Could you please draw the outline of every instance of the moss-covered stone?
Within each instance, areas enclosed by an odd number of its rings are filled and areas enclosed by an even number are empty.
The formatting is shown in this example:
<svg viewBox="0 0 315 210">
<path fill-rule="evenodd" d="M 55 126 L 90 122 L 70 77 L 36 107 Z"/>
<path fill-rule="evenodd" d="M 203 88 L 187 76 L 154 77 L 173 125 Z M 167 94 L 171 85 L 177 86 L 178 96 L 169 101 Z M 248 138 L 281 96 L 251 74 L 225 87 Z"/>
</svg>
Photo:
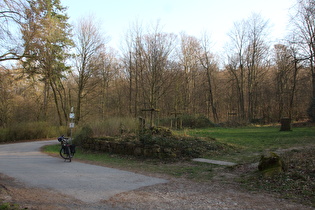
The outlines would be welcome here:
<svg viewBox="0 0 315 210">
<path fill-rule="evenodd" d="M 283 160 L 280 157 L 280 156 L 275 153 L 271 153 L 268 155 L 262 155 L 259 163 L 258 168 L 262 172 L 265 177 L 269 177 L 282 173 L 284 170 L 285 169 Z"/>
</svg>

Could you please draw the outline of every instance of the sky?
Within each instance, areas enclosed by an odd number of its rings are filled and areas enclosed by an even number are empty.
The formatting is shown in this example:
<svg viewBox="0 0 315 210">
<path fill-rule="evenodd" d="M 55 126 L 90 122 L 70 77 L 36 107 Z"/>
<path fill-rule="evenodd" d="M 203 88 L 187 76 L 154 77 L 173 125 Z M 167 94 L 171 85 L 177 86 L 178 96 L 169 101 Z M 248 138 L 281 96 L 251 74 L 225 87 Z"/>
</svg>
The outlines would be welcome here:
<svg viewBox="0 0 315 210">
<path fill-rule="evenodd" d="M 223 51 L 224 45 L 228 42 L 229 38 L 227 34 L 233 27 L 234 23 L 248 18 L 254 13 L 260 14 L 265 20 L 269 20 L 271 28 L 271 41 L 276 41 L 285 37 L 287 25 L 289 24 L 289 10 L 295 4 L 296 0 L 87 0 L 61 0 L 62 5 L 68 7 L 67 13 L 70 18 L 70 23 L 73 23 L 82 17 L 92 15 L 96 21 L 101 22 L 101 29 L 110 39 L 108 44 L 118 50 L 124 40 L 125 34 L 135 22 L 140 22 L 145 27 L 156 24 L 158 20 L 164 32 L 177 34 L 184 32 L 188 35 L 197 37 L 201 37 L 202 33 L 207 32 L 212 40 L 213 46 L 216 52 Z"/>
</svg>

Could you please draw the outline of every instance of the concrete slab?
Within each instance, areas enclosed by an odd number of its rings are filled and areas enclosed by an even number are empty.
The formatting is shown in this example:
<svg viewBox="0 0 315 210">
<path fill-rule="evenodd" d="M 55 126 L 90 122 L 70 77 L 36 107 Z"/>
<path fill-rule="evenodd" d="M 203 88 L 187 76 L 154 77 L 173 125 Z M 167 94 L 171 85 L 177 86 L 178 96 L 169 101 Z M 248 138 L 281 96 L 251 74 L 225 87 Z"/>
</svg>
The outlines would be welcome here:
<svg viewBox="0 0 315 210">
<path fill-rule="evenodd" d="M 228 166 L 234 166 L 238 164 L 235 163 L 223 161 L 213 160 L 201 158 L 194 158 L 196 159 L 191 159 L 194 161 L 207 163 L 219 165 Z"/>
</svg>

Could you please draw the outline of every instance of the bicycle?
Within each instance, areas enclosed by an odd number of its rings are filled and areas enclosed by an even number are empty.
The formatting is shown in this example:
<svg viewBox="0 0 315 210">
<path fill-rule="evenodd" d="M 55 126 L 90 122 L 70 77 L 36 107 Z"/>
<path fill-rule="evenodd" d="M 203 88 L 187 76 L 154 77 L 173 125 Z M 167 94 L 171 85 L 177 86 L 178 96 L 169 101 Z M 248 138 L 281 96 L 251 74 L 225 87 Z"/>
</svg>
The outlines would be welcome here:
<svg viewBox="0 0 315 210">
<path fill-rule="evenodd" d="M 75 145 L 70 144 L 69 142 L 69 138 L 65 137 L 63 136 L 65 135 L 63 135 L 59 137 L 58 140 L 61 144 L 60 155 L 66 162 L 68 159 L 70 163 L 72 158 L 74 156 L 75 150 Z"/>
</svg>

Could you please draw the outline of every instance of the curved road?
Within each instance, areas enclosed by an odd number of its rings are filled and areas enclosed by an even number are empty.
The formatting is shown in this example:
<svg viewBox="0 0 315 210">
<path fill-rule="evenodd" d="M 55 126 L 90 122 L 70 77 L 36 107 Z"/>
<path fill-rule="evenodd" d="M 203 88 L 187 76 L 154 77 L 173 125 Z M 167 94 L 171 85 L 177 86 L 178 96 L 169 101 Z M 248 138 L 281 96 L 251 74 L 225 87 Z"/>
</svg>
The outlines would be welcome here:
<svg viewBox="0 0 315 210">
<path fill-rule="evenodd" d="M 167 180 L 156 178 L 146 176 L 130 172 L 104 167 L 76 162 L 64 162 L 63 159 L 49 156 L 40 152 L 40 147 L 50 144 L 58 144 L 57 140 L 51 140 L 47 141 L 41 141 L 0 145 L 0 172 L 16 179 L 27 185 L 34 187 L 52 189 L 71 196 L 88 203 L 97 202 L 108 199 L 116 194 L 136 189 L 142 187 L 167 182 Z"/>
</svg>

